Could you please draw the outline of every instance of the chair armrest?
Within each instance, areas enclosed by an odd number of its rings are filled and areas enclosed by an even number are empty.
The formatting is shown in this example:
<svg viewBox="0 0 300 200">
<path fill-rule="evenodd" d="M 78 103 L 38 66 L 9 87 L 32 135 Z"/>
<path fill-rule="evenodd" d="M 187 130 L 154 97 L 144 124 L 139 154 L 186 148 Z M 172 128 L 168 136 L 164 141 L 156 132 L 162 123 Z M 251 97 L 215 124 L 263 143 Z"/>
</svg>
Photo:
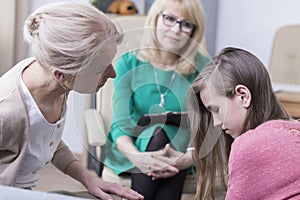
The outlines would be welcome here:
<svg viewBox="0 0 300 200">
<path fill-rule="evenodd" d="M 101 146 L 105 145 L 106 141 L 106 134 L 104 126 L 103 120 L 99 112 L 95 109 L 87 109 L 84 113 L 85 122 L 87 130 L 88 140 L 89 145 L 94 146 Z"/>
</svg>

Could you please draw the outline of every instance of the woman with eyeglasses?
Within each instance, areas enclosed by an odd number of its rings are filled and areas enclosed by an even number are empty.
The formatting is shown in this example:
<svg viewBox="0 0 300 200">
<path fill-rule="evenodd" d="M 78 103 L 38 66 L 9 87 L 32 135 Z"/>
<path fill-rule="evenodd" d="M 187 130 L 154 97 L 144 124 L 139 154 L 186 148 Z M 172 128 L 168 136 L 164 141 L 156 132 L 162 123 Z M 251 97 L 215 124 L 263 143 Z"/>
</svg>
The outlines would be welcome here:
<svg viewBox="0 0 300 200">
<path fill-rule="evenodd" d="M 150 126 L 138 133 L 134 131 L 139 118 L 146 114 L 159 114 L 167 112 L 186 112 L 185 100 L 188 89 L 195 78 L 209 60 L 207 56 L 199 52 L 205 29 L 205 19 L 204 12 L 199 0 L 156 0 L 149 11 L 145 26 L 142 44 L 140 48 L 127 52 L 120 57 L 116 65 L 116 78 L 114 82 L 113 109 L 113 121 L 106 148 L 106 156 L 104 164 L 118 176 L 131 176 L 132 189 L 136 190 L 149 200 L 181 199 L 182 191 L 186 174 L 194 173 L 191 156 L 183 157 L 187 160 L 178 164 L 156 158 L 160 155 L 168 156 L 166 150 L 161 150 L 167 145 L 179 152 L 186 152 L 190 141 L 190 133 L 189 128 L 168 124 L 161 121 Z"/>
</svg>

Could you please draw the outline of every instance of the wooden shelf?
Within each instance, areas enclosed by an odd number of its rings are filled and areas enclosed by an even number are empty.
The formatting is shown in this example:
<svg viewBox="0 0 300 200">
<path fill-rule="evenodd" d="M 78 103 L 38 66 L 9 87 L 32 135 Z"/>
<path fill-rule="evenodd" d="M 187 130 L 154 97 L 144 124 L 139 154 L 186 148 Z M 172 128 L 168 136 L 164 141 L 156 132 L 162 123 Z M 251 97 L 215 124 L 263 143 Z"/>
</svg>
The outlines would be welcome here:
<svg viewBox="0 0 300 200">
<path fill-rule="evenodd" d="M 286 92 L 280 92 L 276 93 L 276 96 L 290 115 L 295 118 L 300 118 L 300 93 Z"/>
</svg>

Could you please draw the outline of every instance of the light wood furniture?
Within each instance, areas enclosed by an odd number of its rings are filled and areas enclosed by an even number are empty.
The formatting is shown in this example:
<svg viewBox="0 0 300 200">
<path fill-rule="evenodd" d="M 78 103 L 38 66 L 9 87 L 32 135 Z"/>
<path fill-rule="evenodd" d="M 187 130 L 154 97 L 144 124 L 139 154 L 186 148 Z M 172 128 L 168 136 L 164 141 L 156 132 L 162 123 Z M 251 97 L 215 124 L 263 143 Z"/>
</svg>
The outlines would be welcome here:
<svg viewBox="0 0 300 200">
<path fill-rule="evenodd" d="M 291 84 L 300 86 L 300 39 L 299 35 L 300 33 L 300 25 L 288 25 L 279 29 L 276 34 L 274 38 L 273 46 L 270 61 L 269 72 L 273 83 Z"/>
<path fill-rule="evenodd" d="M 300 30 L 300 25 L 288 25 L 280 28 L 277 32 L 274 38 L 273 46 L 270 61 L 269 71 L 271 79 L 273 86 L 280 86 L 279 90 L 276 94 L 277 97 L 291 116 L 295 118 L 300 118 L 300 90 L 298 90 L 300 87 L 300 36 L 299 38 Z"/>
<path fill-rule="evenodd" d="M 295 118 L 299 119 L 300 117 L 300 93 L 288 92 L 280 92 L 276 93 L 276 95 L 279 100 L 290 115 Z"/>
</svg>

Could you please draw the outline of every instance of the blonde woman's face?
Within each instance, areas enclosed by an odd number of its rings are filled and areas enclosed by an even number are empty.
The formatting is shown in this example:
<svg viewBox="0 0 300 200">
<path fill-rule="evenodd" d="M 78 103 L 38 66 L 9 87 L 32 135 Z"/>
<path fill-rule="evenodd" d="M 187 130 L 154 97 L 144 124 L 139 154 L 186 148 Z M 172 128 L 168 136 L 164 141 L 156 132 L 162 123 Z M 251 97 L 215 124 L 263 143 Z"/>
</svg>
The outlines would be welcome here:
<svg viewBox="0 0 300 200">
<path fill-rule="evenodd" d="M 236 95 L 230 98 L 219 95 L 210 88 L 206 87 L 200 91 L 200 97 L 204 105 L 211 113 L 213 117 L 214 126 L 221 126 L 223 131 L 228 134 L 233 138 L 238 137 L 242 132 L 244 120 L 246 119 L 246 115 L 247 111 L 243 106 L 239 97 Z"/>
<path fill-rule="evenodd" d="M 192 33 L 183 32 L 179 22 L 185 20 L 187 21 L 184 17 L 181 10 L 179 6 L 175 5 L 172 5 L 163 10 L 161 14 L 157 17 L 156 32 L 157 39 L 162 48 L 172 51 L 178 52 L 180 50 L 184 47 L 190 37 Z M 175 24 L 171 26 L 168 24 L 168 20 L 170 22 L 171 19 Z M 173 20 L 177 20 L 177 22 L 176 22 Z"/>
<path fill-rule="evenodd" d="M 106 83 L 107 79 L 111 78 L 115 78 L 116 74 L 113 65 L 111 64 L 114 57 L 116 53 L 116 49 L 117 49 L 115 45 L 107 45 L 106 47 L 102 49 L 93 61 L 89 63 L 89 65 L 86 70 L 76 75 L 72 89 L 80 93 L 92 93 L 96 92 Z"/>
</svg>

